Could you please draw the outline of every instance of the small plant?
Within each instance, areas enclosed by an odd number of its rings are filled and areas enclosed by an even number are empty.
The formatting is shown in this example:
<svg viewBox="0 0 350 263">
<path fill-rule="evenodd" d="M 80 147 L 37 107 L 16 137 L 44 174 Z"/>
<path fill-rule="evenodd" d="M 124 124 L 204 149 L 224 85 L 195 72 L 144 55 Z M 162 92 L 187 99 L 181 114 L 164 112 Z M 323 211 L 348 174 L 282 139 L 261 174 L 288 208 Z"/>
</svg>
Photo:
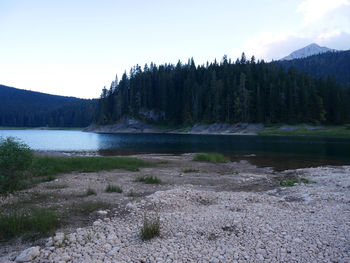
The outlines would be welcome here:
<svg viewBox="0 0 350 263">
<path fill-rule="evenodd" d="M 89 187 L 86 192 L 86 196 L 95 195 L 97 194 L 95 190 Z"/>
<path fill-rule="evenodd" d="M 25 171 L 27 171 L 31 165 L 33 160 L 34 155 L 33 152 L 26 144 L 22 143 L 14 138 L 9 137 L 5 139 L 0 139 L 0 194 L 5 194 L 13 192 L 20 189 L 24 187 Z"/>
<path fill-rule="evenodd" d="M 135 192 L 132 190 L 130 190 L 127 195 L 129 197 L 136 197 L 137 196 Z"/>
<path fill-rule="evenodd" d="M 160 235 L 160 221 L 159 216 L 153 219 L 148 219 L 145 214 L 144 218 L 143 225 L 141 229 L 141 234 L 142 240 L 149 240 L 155 237 Z"/>
<path fill-rule="evenodd" d="M 168 161 L 164 160 L 162 161 L 158 161 L 157 164 L 167 164 L 170 162 Z"/>
<path fill-rule="evenodd" d="M 229 161 L 224 155 L 216 153 L 199 153 L 201 154 L 196 154 L 194 158 L 192 159 L 195 161 L 204 161 L 214 163 L 225 163 Z"/>
<path fill-rule="evenodd" d="M 136 182 L 142 182 L 146 184 L 160 184 L 161 182 L 162 181 L 158 178 L 154 176 L 141 176 L 136 178 Z"/>
<path fill-rule="evenodd" d="M 199 170 L 188 168 L 190 169 L 186 169 L 182 172 L 187 173 L 198 173 L 199 171 Z"/>
<path fill-rule="evenodd" d="M 118 193 L 122 193 L 123 191 L 121 187 L 113 185 L 108 184 L 105 190 L 105 192 L 110 193 L 114 192 Z"/>
<path fill-rule="evenodd" d="M 293 179 L 285 180 L 280 180 L 280 185 L 283 186 L 289 187 L 294 186 L 297 184 L 301 183 L 308 184 L 312 183 L 313 182 L 305 178 L 291 178 Z"/>
</svg>

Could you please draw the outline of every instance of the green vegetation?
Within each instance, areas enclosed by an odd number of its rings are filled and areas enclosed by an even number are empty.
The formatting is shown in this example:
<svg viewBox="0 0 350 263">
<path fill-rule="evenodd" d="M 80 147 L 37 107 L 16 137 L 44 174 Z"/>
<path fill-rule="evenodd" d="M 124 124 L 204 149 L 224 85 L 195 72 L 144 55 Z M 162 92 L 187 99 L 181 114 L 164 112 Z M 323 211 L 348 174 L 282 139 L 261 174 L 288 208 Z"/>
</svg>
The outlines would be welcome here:
<svg viewBox="0 0 350 263">
<path fill-rule="evenodd" d="M 350 132 L 349 125 L 339 126 L 324 126 L 317 128 L 310 126 L 301 125 L 291 126 L 290 125 L 291 129 L 281 129 L 282 125 L 272 125 L 259 132 L 259 135 L 264 135 L 268 136 L 270 135 L 293 136 L 316 136 L 334 138 L 350 138 Z"/>
<path fill-rule="evenodd" d="M 96 195 L 97 194 L 95 190 L 89 187 L 87 190 L 85 195 L 88 196 L 92 195 Z"/>
<path fill-rule="evenodd" d="M 83 203 L 75 204 L 71 207 L 71 211 L 75 213 L 76 214 L 80 214 L 87 215 L 95 211 L 100 210 L 110 209 L 111 207 L 112 206 L 108 203 L 100 201 L 89 201 Z"/>
<path fill-rule="evenodd" d="M 0 126 L 23 127 L 48 127 L 86 127 L 94 121 L 97 109 L 98 99 L 81 99 L 70 97 L 52 95 L 31 91 L 18 89 L 0 85 L 0 103 L 1 107 L 0 114 Z"/>
<path fill-rule="evenodd" d="M 187 173 L 198 173 L 199 171 L 200 170 L 189 168 L 187 169 L 186 169 L 182 172 Z"/>
<path fill-rule="evenodd" d="M 34 154 L 32 150 L 26 145 L 13 138 L 9 138 L 0 140 L 0 194 L 7 194 L 20 189 L 24 187 L 24 180 L 26 176 L 25 170 L 28 170 L 32 162 Z"/>
<path fill-rule="evenodd" d="M 151 165 L 145 161 L 134 158 L 126 157 L 63 157 L 41 156 L 36 156 L 33 161 L 32 170 L 33 175 L 38 176 L 54 175 L 60 173 L 65 173 L 74 171 L 81 172 L 94 172 L 102 170 L 125 169 L 131 171 L 138 171 L 142 167 L 146 167 Z"/>
<path fill-rule="evenodd" d="M 13 210 L 8 213 L 0 212 L 0 240 L 6 240 L 15 237 L 24 235 L 28 238 L 37 238 L 45 236 L 53 233 L 60 225 L 60 221 L 53 209 L 32 209 L 31 212 L 18 210 L 19 211 Z"/>
<path fill-rule="evenodd" d="M 301 183 L 308 184 L 312 183 L 313 182 L 305 178 L 291 178 L 293 179 L 281 180 L 280 181 L 280 185 L 282 186 L 291 187 L 296 185 L 297 184 Z"/>
<path fill-rule="evenodd" d="M 229 161 L 224 155 L 216 153 L 199 153 L 201 154 L 196 154 L 194 158 L 192 159 L 195 161 L 204 161 L 214 163 L 222 163 L 229 162 Z"/>
<path fill-rule="evenodd" d="M 109 184 L 109 186 L 108 184 L 105 190 L 105 192 L 110 193 L 114 192 L 118 193 L 122 193 L 123 192 L 122 188 L 118 186 L 112 185 Z"/>
<path fill-rule="evenodd" d="M 135 181 L 138 182 L 142 182 L 146 184 L 160 184 L 161 182 L 162 181 L 158 178 L 154 176 L 140 176 L 138 177 L 137 177 Z"/>
<path fill-rule="evenodd" d="M 160 221 L 159 217 L 157 217 L 153 219 L 148 219 L 145 215 L 144 218 L 143 226 L 141 229 L 141 234 L 142 240 L 149 240 L 155 237 L 160 235 Z"/>
<path fill-rule="evenodd" d="M 182 126 L 187 127 L 199 123 L 283 123 L 342 124 L 350 122 L 350 93 L 348 88 L 341 85 L 332 78 L 323 79 L 315 78 L 294 68 L 285 70 L 274 63 L 267 64 L 263 61 L 258 61 L 253 57 L 248 60 L 243 52 L 241 58 L 234 62 L 224 56 L 220 63 L 215 62 L 202 65 L 196 65 L 192 58 L 186 65 L 179 61 L 176 65 L 168 64 L 158 66 L 152 63 L 143 68 L 136 66 L 131 69 L 129 76 L 125 73 L 120 80 L 114 80 L 109 90 L 103 88 L 99 102 L 97 117 L 97 122 L 102 125 L 115 123 L 126 117 L 158 123 L 160 127 Z"/>
</svg>

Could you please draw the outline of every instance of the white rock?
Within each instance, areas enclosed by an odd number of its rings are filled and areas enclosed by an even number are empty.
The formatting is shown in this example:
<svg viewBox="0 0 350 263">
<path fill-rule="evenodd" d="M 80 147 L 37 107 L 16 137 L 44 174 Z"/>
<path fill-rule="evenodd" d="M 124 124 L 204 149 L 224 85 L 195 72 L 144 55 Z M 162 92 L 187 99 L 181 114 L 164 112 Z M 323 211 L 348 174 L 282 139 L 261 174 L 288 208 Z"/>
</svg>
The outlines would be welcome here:
<svg viewBox="0 0 350 263">
<path fill-rule="evenodd" d="M 40 247 L 38 246 L 34 247 L 31 247 L 21 252 L 21 254 L 14 260 L 17 262 L 27 262 L 32 260 L 36 257 L 39 256 L 40 252 Z"/>
</svg>

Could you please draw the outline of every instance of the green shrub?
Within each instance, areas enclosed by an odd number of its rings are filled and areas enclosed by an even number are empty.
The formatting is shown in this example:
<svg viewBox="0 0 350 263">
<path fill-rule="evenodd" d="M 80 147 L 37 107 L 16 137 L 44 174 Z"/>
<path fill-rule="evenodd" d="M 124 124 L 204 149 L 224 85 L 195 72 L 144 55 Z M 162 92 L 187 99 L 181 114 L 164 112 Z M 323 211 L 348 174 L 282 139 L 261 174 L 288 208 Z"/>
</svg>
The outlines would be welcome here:
<svg viewBox="0 0 350 263">
<path fill-rule="evenodd" d="M 27 237 L 36 238 L 51 234 L 60 226 L 60 219 L 52 209 L 34 209 L 30 212 L 21 210 L 14 210 L 8 213 L 0 212 L 0 240 L 6 240 L 17 236 L 26 235 Z"/>
<path fill-rule="evenodd" d="M 141 234 L 142 240 L 149 240 L 155 237 L 160 235 L 160 221 L 159 217 L 157 217 L 154 219 L 148 219 L 145 215 L 143 225 L 141 229 Z"/>
<path fill-rule="evenodd" d="M 162 181 L 158 178 L 154 176 L 141 176 L 136 178 L 136 182 L 142 182 L 148 184 L 160 184 L 161 182 Z"/>
<path fill-rule="evenodd" d="M 0 140 L 0 194 L 6 194 L 14 191 L 23 188 L 25 176 L 25 171 L 28 170 L 32 163 L 34 155 L 32 150 L 25 144 L 21 142 L 14 138 L 8 137 L 8 138 Z"/>
<path fill-rule="evenodd" d="M 112 192 L 122 193 L 123 192 L 122 188 L 118 186 L 112 185 L 109 184 L 109 186 L 108 184 L 105 190 L 105 192 L 111 193 Z"/>
<path fill-rule="evenodd" d="M 195 161 L 203 161 L 215 163 L 225 163 L 229 161 L 224 155 L 216 153 L 199 153 L 201 154 L 196 154 L 194 158 L 192 159 Z"/>
</svg>

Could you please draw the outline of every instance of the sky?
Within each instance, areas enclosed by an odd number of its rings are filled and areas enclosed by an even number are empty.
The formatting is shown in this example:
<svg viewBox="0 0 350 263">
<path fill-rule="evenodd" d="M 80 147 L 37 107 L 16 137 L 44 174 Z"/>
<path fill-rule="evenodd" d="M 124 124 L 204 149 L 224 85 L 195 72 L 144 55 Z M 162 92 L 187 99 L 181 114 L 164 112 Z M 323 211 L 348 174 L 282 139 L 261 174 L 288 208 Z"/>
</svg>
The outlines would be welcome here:
<svg viewBox="0 0 350 263">
<path fill-rule="evenodd" d="M 131 67 L 137 64 L 143 66 L 147 63 L 153 62 L 157 64 L 171 63 L 176 64 L 178 60 L 185 62 L 192 57 L 197 64 L 219 60 L 225 55 L 234 60 L 244 52 L 250 58 L 253 54 L 257 58 L 267 61 L 279 59 L 311 43 L 315 43 L 335 49 L 344 50 L 350 49 L 350 0 L 248 0 L 244 1 L 232 0 L 113 0 L 0 0 L 0 84 L 52 94 L 85 98 L 98 98 L 104 85 L 109 88 L 117 73 L 119 80 L 124 71 L 129 72 Z"/>
</svg>

